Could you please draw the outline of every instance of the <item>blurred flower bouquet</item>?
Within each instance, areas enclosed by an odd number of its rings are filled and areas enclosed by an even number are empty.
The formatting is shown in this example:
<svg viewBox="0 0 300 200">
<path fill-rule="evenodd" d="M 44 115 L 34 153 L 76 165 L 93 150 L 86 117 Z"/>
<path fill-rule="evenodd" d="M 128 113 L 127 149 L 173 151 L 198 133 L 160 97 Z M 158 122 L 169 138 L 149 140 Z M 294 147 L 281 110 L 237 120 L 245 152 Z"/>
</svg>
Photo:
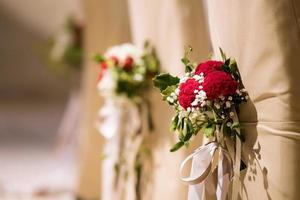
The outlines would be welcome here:
<svg viewBox="0 0 300 200">
<path fill-rule="evenodd" d="M 79 71 L 82 67 L 83 50 L 83 46 L 82 42 L 83 38 L 83 25 L 79 22 L 72 18 L 69 18 L 61 31 L 60 31 L 52 38 L 50 42 L 49 57 L 49 67 L 56 73 L 65 75 L 70 73 Z"/>
<path fill-rule="evenodd" d="M 75 17 L 69 17 L 65 23 L 56 34 L 46 41 L 42 48 L 39 49 L 41 55 L 44 61 L 46 66 L 56 75 L 67 78 L 66 82 L 71 86 L 70 90 L 71 89 L 65 111 L 58 130 L 57 148 L 62 149 L 68 143 L 70 143 L 71 138 L 77 138 L 73 136 L 78 132 L 78 122 L 80 114 L 80 78 L 82 66 L 83 52 L 83 31 L 84 27 L 80 21 L 75 19 Z"/>
<path fill-rule="evenodd" d="M 103 173 L 105 181 L 105 185 L 112 185 L 108 188 L 114 188 L 111 194 L 116 195 L 103 197 L 103 199 L 120 199 L 120 196 L 115 196 L 127 191 L 135 191 L 136 199 L 140 199 L 141 194 L 145 192 L 145 186 L 150 175 L 149 170 L 150 164 L 144 164 L 150 161 L 150 152 L 146 145 L 146 137 L 153 128 L 149 106 L 149 92 L 151 88 L 152 78 L 159 73 L 159 63 L 154 50 L 148 43 L 145 43 L 144 49 L 140 49 L 131 44 L 124 44 L 109 48 L 104 55 L 96 54 L 95 59 L 100 65 L 100 72 L 97 86 L 100 94 L 104 99 L 105 102 L 99 112 L 98 128 L 100 133 L 108 139 L 105 150 L 104 171 Z M 115 173 L 108 173 L 114 168 Z M 109 195 L 110 191 L 103 195 Z"/>
<path fill-rule="evenodd" d="M 181 170 L 189 159 L 193 158 L 193 163 L 191 173 L 189 177 L 182 178 L 182 180 L 192 185 L 196 185 L 205 182 L 205 184 L 216 183 L 216 181 L 211 182 L 208 180 L 213 179 L 213 174 L 216 166 L 214 160 L 219 160 L 218 169 L 218 180 L 216 196 L 218 200 L 227 193 L 230 178 L 234 177 L 232 189 L 235 190 L 237 178 L 232 175 L 238 175 L 240 168 L 241 141 L 245 138 L 241 135 L 236 111 L 241 103 L 247 101 L 248 95 L 242 83 L 235 59 L 227 58 L 220 48 L 223 61 L 210 60 L 197 64 L 190 62 L 186 55 L 182 60 L 185 66 L 186 74 L 181 78 L 173 76 L 169 74 L 161 74 L 155 77 L 154 81 L 154 85 L 159 88 L 164 100 L 175 109 L 176 115 L 173 117 L 171 127 L 173 131 L 177 131 L 179 140 L 172 148 L 171 151 L 175 151 L 183 146 L 187 146 L 193 136 L 201 132 L 208 138 L 209 142 L 195 150 L 196 151 L 182 163 Z M 190 194 L 201 198 L 203 188 L 198 188 L 191 186 L 189 190 L 196 190 L 198 191 Z M 212 192 L 204 195 L 208 196 L 213 196 Z M 236 191 L 234 191 L 232 196 L 236 196 Z"/>
<path fill-rule="evenodd" d="M 159 63 L 157 58 L 153 50 L 146 43 L 144 51 L 130 44 L 124 44 L 119 46 L 115 46 L 111 48 L 103 55 L 96 55 L 95 60 L 100 63 L 100 70 L 98 82 L 98 88 L 102 96 L 119 97 L 125 97 L 133 101 L 140 101 L 150 88 L 151 84 L 151 79 L 158 73 L 159 69 Z"/>
</svg>

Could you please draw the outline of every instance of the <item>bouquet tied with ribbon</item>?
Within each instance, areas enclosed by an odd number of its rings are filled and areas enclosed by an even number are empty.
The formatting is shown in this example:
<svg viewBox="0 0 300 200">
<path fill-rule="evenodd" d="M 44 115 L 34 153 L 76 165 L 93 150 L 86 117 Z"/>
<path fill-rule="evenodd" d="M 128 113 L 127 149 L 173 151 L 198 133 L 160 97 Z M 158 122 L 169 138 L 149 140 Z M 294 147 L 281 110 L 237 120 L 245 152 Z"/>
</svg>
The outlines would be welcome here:
<svg viewBox="0 0 300 200">
<path fill-rule="evenodd" d="M 99 54 L 95 55 L 95 60 L 100 64 L 100 70 L 97 87 L 100 94 L 104 99 L 104 104 L 98 114 L 98 121 L 97 126 L 101 134 L 108 140 L 105 149 L 105 157 L 103 169 L 104 187 L 105 193 L 102 199 L 141 199 L 147 191 L 149 180 L 151 175 L 150 171 L 151 163 L 151 151 L 147 144 L 147 138 L 153 127 L 150 110 L 150 105 L 148 93 L 151 87 L 153 77 L 159 73 L 159 62 L 154 50 L 146 41 L 143 50 L 131 44 L 124 44 L 111 47 L 102 55 Z M 114 173 L 110 172 L 114 169 Z"/>
<path fill-rule="evenodd" d="M 221 48 L 220 50 L 223 61 L 209 60 L 199 63 L 191 63 L 187 56 L 188 51 L 182 59 L 182 61 L 185 66 L 185 75 L 179 78 L 166 73 L 157 75 L 154 79 L 154 85 L 159 89 L 164 101 L 174 108 L 176 113 L 172 120 L 171 127 L 172 131 L 178 132 L 178 137 L 179 141 L 169 150 L 173 152 L 179 149 L 183 146 L 188 146 L 191 140 L 196 135 L 201 131 L 206 137 L 208 142 L 198 148 L 181 163 L 180 170 L 182 181 L 189 185 L 189 200 L 212 199 L 237 199 L 238 193 L 240 165 L 242 164 L 241 159 L 241 142 L 245 140 L 240 130 L 237 112 L 240 104 L 247 101 L 248 95 L 243 85 L 236 61 L 232 58 L 227 58 Z M 192 163 L 190 173 L 187 177 L 182 175 L 183 170 L 188 161 L 192 159 Z M 190 47 L 189 51 L 193 51 Z"/>
</svg>

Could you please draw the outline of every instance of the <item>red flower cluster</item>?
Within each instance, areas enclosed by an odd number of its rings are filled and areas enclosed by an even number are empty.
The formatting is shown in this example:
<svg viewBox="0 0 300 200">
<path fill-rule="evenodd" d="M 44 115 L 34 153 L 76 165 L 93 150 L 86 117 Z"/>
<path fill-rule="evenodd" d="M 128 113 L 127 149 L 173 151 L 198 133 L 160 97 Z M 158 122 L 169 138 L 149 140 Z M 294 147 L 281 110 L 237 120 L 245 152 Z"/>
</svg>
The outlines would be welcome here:
<svg viewBox="0 0 300 200">
<path fill-rule="evenodd" d="M 131 71 L 132 70 L 134 61 L 132 57 L 128 56 L 129 57 L 126 57 L 123 68 L 127 71 Z"/>
<path fill-rule="evenodd" d="M 181 84 L 179 88 L 180 90 L 178 98 L 179 104 L 185 109 L 186 109 L 191 106 L 191 104 L 195 99 L 195 95 L 194 90 L 199 90 L 200 83 L 195 80 L 192 77 L 185 82 Z"/>
<path fill-rule="evenodd" d="M 202 85 L 208 99 L 210 100 L 214 100 L 218 98 L 218 97 L 222 95 L 225 97 L 234 94 L 236 91 L 238 86 L 238 82 L 231 77 L 231 75 L 223 71 L 214 71 L 205 76 L 204 81 Z"/>
<path fill-rule="evenodd" d="M 98 77 L 98 82 L 102 79 L 103 75 L 107 69 L 107 64 L 104 60 L 104 62 L 101 62 L 100 65 L 100 71 Z"/>
<path fill-rule="evenodd" d="M 224 63 L 222 61 L 218 61 L 210 60 L 203 63 L 201 63 L 196 67 L 195 71 L 195 74 L 200 75 L 202 72 L 204 75 L 205 76 L 214 71 L 218 71 L 221 70 L 221 67 Z"/>
<path fill-rule="evenodd" d="M 195 90 L 199 90 L 199 86 L 201 85 L 206 94 L 208 100 L 214 100 L 222 96 L 226 97 L 235 94 L 238 87 L 238 82 L 232 78 L 231 74 L 221 70 L 221 68 L 224 63 L 220 61 L 216 61 L 210 60 L 199 64 L 195 70 L 195 74 L 200 75 L 200 73 L 204 73 L 204 80 L 202 84 L 201 84 L 193 78 L 189 78 L 186 82 L 180 84 L 179 88 L 180 90 L 178 98 L 179 104 L 185 109 L 192 106 L 191 104 L 195 99 L 196 94 L 194 92 Z"/>
</svg>

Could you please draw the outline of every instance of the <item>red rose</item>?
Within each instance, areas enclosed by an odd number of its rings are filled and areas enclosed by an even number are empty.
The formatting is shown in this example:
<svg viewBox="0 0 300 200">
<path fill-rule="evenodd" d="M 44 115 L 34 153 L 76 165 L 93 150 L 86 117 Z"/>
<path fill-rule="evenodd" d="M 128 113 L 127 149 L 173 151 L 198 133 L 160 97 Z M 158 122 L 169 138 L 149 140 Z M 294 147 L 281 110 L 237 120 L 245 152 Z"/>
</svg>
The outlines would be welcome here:
<svg viewBox="0 0 300 200">
<path fill-rule="evenodd" d="M 207 61 L 203 63 L 201 63 L 196 67 L 195 74 L 200 75 L 200 73 L 204 73 L 202 74 L 207 75 L 210 73 L 214 71 L 218 71 L 221 70 L 221 67 L 224 63 L 220 61 L 208 60 L 210 61 Z"/>
<path fill-rule="evenodd" d="M 238 85 L 238 82 L 233 79 L 230 74 L 227 73 L 223 71 L 216 71 L 209 73 L 204 79 L 204 81 L 202 85 L 208 99 L 211 100 L 217 99 L 218 97 L 222 95 L 226 97 L 235 93 L 237 89 Z"/>
<path fill-rule="evenodd" d="M 180 90 L 178 98 L 180 106 L 181 105 L 184 109 L 188 109 L 186 108 L 191 107 L 191 103 L 195 100 L 196 93 L 195 95 L 194 90 L 199 90 L 200 83 L 195 80 L 191 78 L 185 82 L 180 84 L 179 88 Z"/>
<path fill-rule="evenodd" d="M 131 71 L 133 67 L 133 63 L 134 61 L 132 57 L 128 56 L 125 60 L 124 65 L 125 66 L 123 66 L 126 71 Z"/>
<path fill-rule="evenodd" d="M 107 69 L 107 63 L 105 62 L 101 62 L 100 65 L 100 71 L 98 77 L 98 83 L 102 78 L 104 73 Z"/>
</svg>

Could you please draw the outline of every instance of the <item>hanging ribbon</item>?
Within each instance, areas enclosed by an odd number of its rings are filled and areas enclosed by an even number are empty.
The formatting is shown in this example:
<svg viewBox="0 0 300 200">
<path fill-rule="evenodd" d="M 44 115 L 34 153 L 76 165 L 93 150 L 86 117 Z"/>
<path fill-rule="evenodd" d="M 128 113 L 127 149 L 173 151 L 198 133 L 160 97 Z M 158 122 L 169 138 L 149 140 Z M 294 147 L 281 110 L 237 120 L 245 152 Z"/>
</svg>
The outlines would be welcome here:
<svg viewBox="0 0 300 200">
<path fill-rule="evenodd" d="M 239 189 L 239 181 L 241 158 L 241 143 L 240 138 L 236 136 L 234 148 L 234 141 L 225 139 L 225 145 L 222 145 L 218 142 L 211 142 L 198 148 L 181 163 L 180 171 L 181 180 L 189 185 L 188 200 L 195 200 L 210 199 L 225 200 L 227 196 L 233 200 L 237 200 Z M 186 177 L 183 176 L 183 171 L 186 165 L 192 158 L 192 163 L 190 175 Z M 224 139 L 222 127 L 219 133 L 217 132 L 218 137 Z M 234 109 L 235 115 L 232 121 L 238 122 L 237 114 Z M 231 182 L 231 193 L 229 193 L 229 186 Z M 240 128 L 235 130 L 240 134 Z"/>
</svg>

